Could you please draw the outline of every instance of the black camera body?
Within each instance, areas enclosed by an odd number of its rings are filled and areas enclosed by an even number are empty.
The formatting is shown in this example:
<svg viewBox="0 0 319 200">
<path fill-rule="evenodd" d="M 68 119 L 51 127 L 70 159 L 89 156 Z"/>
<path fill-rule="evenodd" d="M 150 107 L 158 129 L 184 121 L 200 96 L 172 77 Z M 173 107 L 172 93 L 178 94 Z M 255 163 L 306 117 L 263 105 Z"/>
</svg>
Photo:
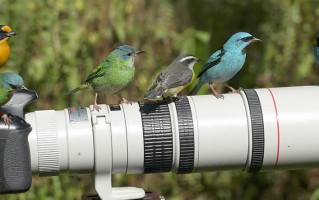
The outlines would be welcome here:
<svg viewBox="0 0 319 200">
<path fill-rule="evenodd" d="M 30 91 L 25 89 L 21 89 L 16 91 L 13 95 L 10 101 L 1 107 L 1 112 L 8 114 L 12 122 L 9 125 L 5 124 L 3 120 L 0 120 L 0 193 L 3 194 L 25 192 L 31 187 L 32 179 L 31 162 L 29 145 L 28 140 L 28 136 L 32 129 L 29 123 L 26 122 L 23 118 L 23 111 L 24 107 L 34 100 L 37 99 L 37 95 L 34 91 Z"/>
</svg>

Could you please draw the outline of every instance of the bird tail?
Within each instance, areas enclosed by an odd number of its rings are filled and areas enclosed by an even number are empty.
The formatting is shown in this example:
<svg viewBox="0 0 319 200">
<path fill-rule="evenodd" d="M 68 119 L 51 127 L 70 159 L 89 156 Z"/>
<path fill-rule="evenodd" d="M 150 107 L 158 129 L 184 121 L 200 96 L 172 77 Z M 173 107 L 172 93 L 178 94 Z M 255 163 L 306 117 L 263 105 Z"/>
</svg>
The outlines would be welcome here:
<svg viewBox="0 0 319 200">
<path fill-rule="evenodd" d="M 159 96 L 161 96 L 164 91 L 162 87 L 156 87 L 154 88 L 149 90 L 147 94 L 145 94 L 144 99 L 151 100 L 153 100 L 159 98 Z"/>
<path fill-rule="evenodd" d="M 195 86 L 190 93 L 190 95 L 196 95 L 197 94 L 199 90 L 202 86 L 204 83 L 205 82 L 199 81 L 198 82 Z"/>
<path fill-rule="evenodd" d="M 151 99 L 156 99 L 159 94 L 159 92 L 157 90 L 153 89 L 154 90 L 150 90 L 144 97 L 144 99 L 153 100 Z"/>
<path fill-rule="evenodd" d="M 65 92 L 65 96 L 71 95 L 81 90 L 88 89 L 90 85 L 88 84 L 90 83 L 85 83 L 76 88 L 66 93 Z"/>
</svg>

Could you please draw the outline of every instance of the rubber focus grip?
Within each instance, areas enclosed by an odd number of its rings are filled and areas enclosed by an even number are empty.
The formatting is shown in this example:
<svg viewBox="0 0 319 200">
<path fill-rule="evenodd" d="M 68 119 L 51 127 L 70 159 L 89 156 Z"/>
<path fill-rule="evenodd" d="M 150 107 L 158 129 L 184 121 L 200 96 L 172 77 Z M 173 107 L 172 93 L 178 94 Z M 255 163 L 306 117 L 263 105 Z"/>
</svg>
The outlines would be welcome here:
<svg viewBox="0 0 319 200">
<path fill-rule="evenodd" d="M 28 190 L 31 186 L 32 180 L 32 176 L 30 154 L 28 139 L 28 136 L 32 129 L 29 124 L 19 117 L 15 116 L 11 117 L 12 123 L 9 127 L 0 122 L 0 193 L 4 194 L 11 193 L 15 193 L 24 192 Z"/>
</svg>

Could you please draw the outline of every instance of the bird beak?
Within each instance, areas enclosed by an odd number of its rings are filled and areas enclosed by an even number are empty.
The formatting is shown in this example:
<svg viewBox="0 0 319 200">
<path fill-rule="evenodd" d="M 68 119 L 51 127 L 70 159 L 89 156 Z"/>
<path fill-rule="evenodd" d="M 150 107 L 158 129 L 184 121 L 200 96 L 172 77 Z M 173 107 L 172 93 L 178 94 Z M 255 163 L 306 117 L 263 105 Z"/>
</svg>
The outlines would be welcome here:
<svg viewBox="0 0 319 200">
<path fill-rule="evenodd" d="M 255 37 L 252 37 L 254 38 L 250 41 L 253 42 L 264 42 L 262 40 Z"/>
<path fill-rule="evenodd" d="M 17 33 L 13 31 L 11 31 L 7 33 L 6 34 L 7 37 L 11 37 L 17 35 Z"/>
<path fill-rule="evenodd" d="M 135 54 L 138 55 L 136 54 L 147 53 L 144 51 L 136 51 Z"/>
<path fill-rule="evenodd" d="M 197 57 L 196 62 L 201 62 L 203 60 L 199 58 L 198 59 Z"/>
</svg>

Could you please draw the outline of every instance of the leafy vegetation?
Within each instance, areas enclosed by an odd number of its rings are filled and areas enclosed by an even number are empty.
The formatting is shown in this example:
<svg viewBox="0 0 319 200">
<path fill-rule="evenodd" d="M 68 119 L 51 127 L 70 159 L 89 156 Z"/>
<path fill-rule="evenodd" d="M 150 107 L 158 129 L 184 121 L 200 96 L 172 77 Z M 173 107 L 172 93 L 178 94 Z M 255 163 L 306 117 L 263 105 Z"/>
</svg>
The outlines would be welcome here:
<svg viewBox="0 0 319 200">
<path fill-rule="evenodd" d="M 300 1 L 292 0 L 269 0 L 265 1 L 251 0 L 178 0 L 174 1 L 166 0 L 157 1 L 143 0 L 120 1 L 116 0 L 98 0 L 94 1 L 76 0 L 72 1 L 62 0 L 31 0 L 27 1 L 17 0 L 0 0 L 0 24 L 9 24 L 19 35 L 10 40 L 12 52 L 10 60 L 2 70 L 19 72 L 28 87 L 37 91 L 40 97 L 37 102 L 29 107 L 30 111 L 37 109 L 62 109 L 71 105 L 80 105 L 85 106 L 93 103 L 93 92 L 80 92 L 74 97 L 65 97 L 64 93 L 72 89 L 84 80 L 94 66 L 98 63 L 114 48 L 120 44 L 129 44 L 136 48 L 148 52 L 136 59 L 137 72 L 133 82 L 115 95 L 100 98 L 99 103 L 116 103 L 120 97 L 127 97 L 131 100 L 141 100 L 152 80 L 160 70 L 181 53 L 192 53 L 204 60 L 227 40 L 229 36 L 238 31 L 246 31 L 263 40 L 263 43 L 256 43 L 248 47 L 247 62 L 242 70 L 229 84 L 235 87 L 250 88 L 318 84 L 319 67 L 316 63 L 311 52 L 311 46 L 318 26 L 319 9 L 317 0 Z M 312 170 L 247 174 L 240 172 L 216 172 L 181 175 L 172 174 L 126 175 L 114 175 L 114 184 L 120 186 L 128 185 L 142 187 L 148 190 L 154 190 L 170 199 L 319 199 L 319 170 Z M 58 177 L 45 178 L 34 177 L 31 189 L 28 193 L 0 196 L 0 199 L 39 200 L 80 199 L 82 193 L 90 193 L 94 192 L 90 176 L 84 175 L 73 177 L 62 175 Z M 201 95 L 208 92 L 207 86 L 202 88 Z M 200 63 L 194 67 L 197 72 L 202 68 Z M 188 89 L 192 88 L 194 82 Z"/>
</svg>

